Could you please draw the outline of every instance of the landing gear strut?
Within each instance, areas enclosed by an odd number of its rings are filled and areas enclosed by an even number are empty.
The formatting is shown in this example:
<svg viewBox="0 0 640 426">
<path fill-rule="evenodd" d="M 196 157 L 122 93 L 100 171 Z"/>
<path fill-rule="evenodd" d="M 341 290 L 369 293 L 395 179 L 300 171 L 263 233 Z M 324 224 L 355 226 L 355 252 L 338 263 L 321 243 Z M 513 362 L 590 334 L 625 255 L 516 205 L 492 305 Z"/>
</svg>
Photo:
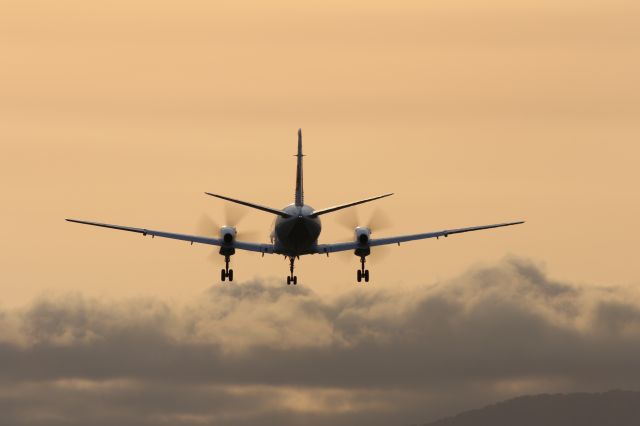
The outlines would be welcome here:
<svg viewBox="0 0 640 426">
<path fill-rule="evenodd" d="M 369 282 L 369 270 L 365 268 L 366 258 L 365 256 L 361 256 L 361 269 L 357 270 L 357 282 L 361 282 L 363 278 L 365 282 Z"/>
<path fill-rule="evenodd" d="M 225 255 L 225 268 L 221 270 L 221 281 L 223 281 L 224 282 L 227 277 L 230 282 L 234 281 L 233 280 L 233 269 L 229 269 L 230 259 L 230 255 Z"/>
<path fill-rule="evenodd" d="M 294 267 L 295 257 L 291 256 L 293 257 L 288 258 L 290 259 L 290 274 L 287 278 L 287 285 L 297 285 L 297 276 L 294 275 Z"/>
</svg>

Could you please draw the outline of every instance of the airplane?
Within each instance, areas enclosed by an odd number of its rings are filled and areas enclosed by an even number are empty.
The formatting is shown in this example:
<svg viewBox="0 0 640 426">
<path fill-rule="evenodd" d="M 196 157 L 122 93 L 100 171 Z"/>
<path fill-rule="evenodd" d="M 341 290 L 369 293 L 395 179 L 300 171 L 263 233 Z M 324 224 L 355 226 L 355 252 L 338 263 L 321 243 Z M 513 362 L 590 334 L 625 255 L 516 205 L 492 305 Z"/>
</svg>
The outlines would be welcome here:
<svg viewBox="0 0 640 426">
<path fill-rule="evenodd" d="M 237 230 L 235 226 L 225 225 L 219 228 L 219 238 L 204 236 L 182 234 L 72 219 L 65 219 L 71 222 L 137 233 L 147 236 L 166 238 L 219 247 L 219 254 L 224 256 L 225 268 L 221 270 L 221 281 L 228 279 L 230 283 L 234 278 L 233 269 L 229 268 L 231 256 L 238 250 L 268 254 L 282 255 L 290 260 L 289 273 L 286 280 L 288 285 L 297 285 L 297 277 L 294 273 L 295 261 L 305 255 L 326 254 L 351 251 L 360 258 L 361 265 L 356 274 L 357 282 L 369 282 L 370 278 L 369 270 L 365 268 L 366 259 L 371 253 L 371 248 L 385 245 L 396 244 L 417 240 L 445 237 L 455 234 L 516 225 L 525 223 L 520 221 L 431 232 L 380 238 L 372 238 L 372 229 L 366 226 L 355 226 L 353 240 L 339 243 L 321 244 L 318 241 L 322 229 L 320 216 L 393 195 L 388 193 L 348 203 L 321 209 L 316 209 L 304 203 L 303 180 L 303 167 L 302 132 L 299 128 L 298 133 L 296 178 L 294 203 L 281 209 L 273 208 L 209 192 L 204 194 L 272 214 L 276 217 L 269 243 L 257 243 L 236 240 Z"/>
</svg>

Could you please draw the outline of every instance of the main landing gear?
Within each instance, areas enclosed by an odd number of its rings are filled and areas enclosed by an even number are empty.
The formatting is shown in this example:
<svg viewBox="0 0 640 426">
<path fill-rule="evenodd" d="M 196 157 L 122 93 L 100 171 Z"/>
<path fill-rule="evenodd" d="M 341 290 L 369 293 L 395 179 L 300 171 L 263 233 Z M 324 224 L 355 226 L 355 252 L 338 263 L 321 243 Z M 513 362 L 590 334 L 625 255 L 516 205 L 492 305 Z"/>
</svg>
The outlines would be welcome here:
<svg viewBox="0 0 640 426">
<path fill-rule="evenodd" d="M 360 282 L 364 279 L 365 282 L 369 282 L 369 270 L 365 268 L 366 258 L 365 256 L 361 256 L 361 269 L 357 270 L 357 281 Z"/>
<path fill-rule="evenodd" d="M 225 268 L 221 270 L 221 281 L 223 281 L 224 282 L 227 277 L 230 282 L 234 281 L 233 280 L 233 269 L 229 269 L 230 259 L 230 255 L 225 255 Z"/>
<path fill-rule="evenodd" d="M 295 257 L 291 256 L 293 257 L 288 258 L 290 259 L 290 274 L 287 278 L 287 285 L 297 285 L 297 276 L 294 275 L 294 267 Z"/>
</svg>

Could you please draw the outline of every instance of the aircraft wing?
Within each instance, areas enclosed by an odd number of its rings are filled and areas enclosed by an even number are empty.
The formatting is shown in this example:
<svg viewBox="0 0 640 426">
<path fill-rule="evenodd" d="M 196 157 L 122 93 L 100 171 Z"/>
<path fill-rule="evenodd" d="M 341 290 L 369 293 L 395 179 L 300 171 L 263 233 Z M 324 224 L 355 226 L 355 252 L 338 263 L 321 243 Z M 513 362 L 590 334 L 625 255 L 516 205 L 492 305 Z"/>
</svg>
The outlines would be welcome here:
<svg viewBox="0 0 640 426">
<path fill-rule="evenodd" d="M 513 222 L 480 226 L 464 228 L 445 230 L 435 232 L 415 234 L 375 239 L 371 238 L 367 244 L 363 245 L 357 241 L 341 243 L 327 244 L 321 244 L 317 246 L 317 253 L 329 253 L 343 251 L 354 250 L 358 248 L 362 248 L 367 246 L 372 247 L 384 245 L 395 244 L 417 240 L 433 238 L 446 237 L 450 235 L 474 231 L 510 226 L 524 223 L 524 221 Z"/>
<path fill-rule="evenodd" d="M 66 219 L 67 221 L 77 223 L 137 233 L 147 236 L 158 237 L 184 241 L 195 243 L 217 246 L 221 246 L 226 245 L 222 239 L 218 238 L 207 237 L 158 231 L 147 229 L 122 226 L 72 219 Z M 271 254 L 275 252 L 273 244 L 266 244 L 235 241 L 229 246 L 238 249 L 248 251 Z"/>
</svg>

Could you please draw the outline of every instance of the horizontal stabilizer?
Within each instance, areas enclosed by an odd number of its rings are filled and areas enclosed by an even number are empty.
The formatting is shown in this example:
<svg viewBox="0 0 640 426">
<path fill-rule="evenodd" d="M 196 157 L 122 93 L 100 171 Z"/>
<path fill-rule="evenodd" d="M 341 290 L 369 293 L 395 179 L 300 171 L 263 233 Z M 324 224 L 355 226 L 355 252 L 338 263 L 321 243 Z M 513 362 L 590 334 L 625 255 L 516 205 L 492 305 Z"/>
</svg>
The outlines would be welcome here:
<svg viewBox="0 0 640 426">
<path fill-rule="evenodd" d="M 319 210 L 313 211 L 312 217 L 316 217 L 325 214 L 329 213 L 350 207 L 365 203 L 387 197 L 393 195 L 393 193 L 388 193 L 382 195 L 353 202 L 345 204 L 335 206 Z"/>
<path fill-rule="evenodd" d="M 239 204 L 259 210 L 267 212 L 286 218 L 291 217 L 291 215 L 281 210 L 268 207 L 248 202 L 216 194 L 205 192 L 205 194 L 218 198 L 235 203 Z"/>
</svg>

